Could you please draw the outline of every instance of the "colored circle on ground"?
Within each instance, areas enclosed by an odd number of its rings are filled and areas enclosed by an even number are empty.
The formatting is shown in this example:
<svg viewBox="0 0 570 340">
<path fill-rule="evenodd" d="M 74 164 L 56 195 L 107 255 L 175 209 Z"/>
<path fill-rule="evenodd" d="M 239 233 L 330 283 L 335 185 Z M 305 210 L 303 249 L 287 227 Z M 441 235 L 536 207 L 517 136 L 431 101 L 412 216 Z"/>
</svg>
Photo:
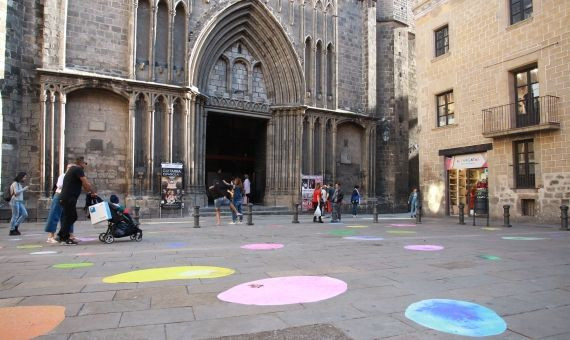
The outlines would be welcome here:
<svg viewBox="0 0 570 340">
<path fill-rule="evenodd" d="M 65 318 L 65 307 L 61 306 L 20 306 L 14 307 L 0 308 L 0 328 L 2 331 L 1 339 L 10 339 L 14 340 L 25 339 L 30 339 L 44 335 L 56 328 Z"/>
<path fill-rule="evenodd" d="M 55 251 L 42 251 L 38 252 L 33 252 L 29 254 L 31 255 L 43 255 L 56 254 L 59 252 Z"/>
<path fill-rule="evenodd" d="M 404 248 L 408 250 L 421 251 L 437 251 L 442 250 L 445 248 L 443 246 L 437 245 L 408 245 L 404 247 Z"/>
<path fill-rule="evenodd" d="M 182 242 L 172 242 L 167 244 L 167 246 L 170 248 L 183 248 L 187 246 L 189 244 Z"/>
<path fill-rule="evenodd" d="M 335 236 L 350 236 L 355 234 L 355 232 L 354 230 L 338 229 L 333 229 L 335 230 L 331 230 L 329 233 Z"/>
<path fill-rule="evenodd" d="M 23 239 L 21 238 L 13 238 L 9 239 L 9 241 L 20 241 Z"/>
<path fill-rule="evenodd" d="M 415 227 L 418 225 L 414 224 L 390 224 L 391 227 Z"/>
<path fill-rule="evenodd" d="M 77 263 L 66 263 L 56 264 L 52 266 L 53 268 L 62 269 L 68 269 L 81 268 L 90 267 L 94 265 L 93 263 L 87 262 L 81 262 Z"/>
<path fill-rule="evenodd" d="M 371 241 L 380 241 L 385 239 L 381 237 L 371 236 L 348 236 L 343 239 L 352 240 Z"/>
<path fill-rule="evenodd" d="M 21 245 L 16 247 L 19 249 L 29 249 L 42 248 L 42 246 L 40 245 Z"/>
<path fill-rule="evenodd" d="M 85 237 L 80 237 L 75 239 L 81 242 L 91 242 L 99 240 L 97 238 Z"/>
<path fill-rule="evenodd" d="M 492 310 L 483 306 L 469 302 L 456 300 L 440 299 L 432 299 L 428 300 L 424 300 L 414 303 L 407 308 L 404 315 L 409 319 L 425 327 L 439 331 L 456 335 L 476 337 L 489 336 L 497 335 L 503 333 L 507 327 L 506 322 Z"/>
<path fill-rule="evenodd" d="M 495 261 L 497 260 L 501 260 L 501 258 L 497 256 L 491 255 L 479 255 L 479 259 L 480 258 L 487 260 Z"/>
<path fill-rule="evenodd" d="M 352 225 L 348 226 L 345 227 L 349 228 L 368 228 L 368 226 L 362 225 Z"/>
<path fill-rule="evenodd" d="M 240 248 L 244 249 L 253 250 L 273 250 L 283 248 L 284 246 L 283 244 L 271 243 L 261 243 L 259 244 L 249 244 L 241 246 Z"/>
<path fill-rule="evenodd" d="M 392 234 L 403 234 L 401 235 L 409 234 L 413 234 L 417 233 L 415 231 L 401 230 L 390 230 L 386 232 Z"/>
<path fill-rule="evenodd" d="M 497 231 L 501 230 L 501 228 L 491 227 L 483 227 L 480 229 L 488 231 Z"/>
<path fill-rule="evenodd" d="M 218 298 L 223 301 L 248 305 L 271 306 L 315 302 L 325 300 L 334 297 L 343 293 L 347 290 L 347 284 L 343 281 L 337 279 L 324 276 L 290 276 L 265 279 L 244 283 L 234 287 L 219 294 Z"/>
<path fill-rule="evenodd" d="M 232 274 L 236 271 L 228 268 L 205 266 L 180 266 L 174 267 L 153 268 L 133 271 L 110 276 L 104 278 L 102 282 L 109 283 L 129 283 L 150 282 L 170 280 L 197 279 L 215 278 L 227 276 Z"/>
<path fill-rule="evenodd" d="M 505 236 L 501 238 L 507 240 L 520 240 L 524 241 L 529 240 L 543 240 L 546 238 L 532 237 L 522 237 L 516 236 L 508 237 L 510 236 Z"/>
</svg>

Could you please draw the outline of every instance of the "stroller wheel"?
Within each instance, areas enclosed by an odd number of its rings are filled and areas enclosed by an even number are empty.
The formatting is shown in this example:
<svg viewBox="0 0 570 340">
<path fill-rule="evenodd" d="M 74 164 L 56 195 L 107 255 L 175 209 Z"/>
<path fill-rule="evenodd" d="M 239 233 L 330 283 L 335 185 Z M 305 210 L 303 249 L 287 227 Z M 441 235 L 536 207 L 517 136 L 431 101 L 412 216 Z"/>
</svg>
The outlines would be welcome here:
<svg viewBox="0 0 570 340">
<path fill-rule="evenodd" d="M 109 234 L 106 234 L 104 238 L 104 242 L 107 244 L 110 244 L 114 242 L 114 238 L 113 235 Z"/>
<path fill-rule="evenodd" d="M 105 242 L 105 239 L 106 233 L 102 233 L 100 234 L 99 235 L 99 239 L 101 242 Z"/>
<path fill-rule="evenodd" d="M 136 234 L 132 234 L 134 235 L 130 235 L 130 239 L 133 240 L 135 240 L 136 236 Z"/>
<path fill-rule="evenodd" d="M 142 237 L 143 235 L 141 230 L 140 233 L 139 231 L 136 235 L 135 233 L 135 241 L 138 242 L 142 241 Z"/>
</svg>

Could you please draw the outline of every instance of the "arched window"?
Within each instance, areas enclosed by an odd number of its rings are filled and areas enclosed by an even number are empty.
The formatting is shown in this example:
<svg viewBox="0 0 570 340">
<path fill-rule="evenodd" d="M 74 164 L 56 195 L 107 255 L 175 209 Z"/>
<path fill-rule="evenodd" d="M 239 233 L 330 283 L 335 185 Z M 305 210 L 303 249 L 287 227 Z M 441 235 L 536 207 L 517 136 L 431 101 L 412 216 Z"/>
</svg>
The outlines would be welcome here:
<svg viewBox="0 0 570 340">
<path fill-rule="evenodd" d="M 184 131 L 185 127 L 184 112 L 183 102 L 179 98 L 175 103 L 173 109 L 172 145 L 172 162 L 183 162 L 184 158 Z"/>
<path fill-rule="evenodd" d="M 320 40 L 317 42 L 316 51 L 316 56 L 315 60 L 316 70 L 316 78 L 315 76 L 316 90 L 317 98 L 319 98 L 320 94 L 321 96 L 323 91 L 322 80 L 323 82 L 322 75 L 323 71 L 322 67 L 323 63 L 322 61 L 323 49 L 322 43 Z"/>
<path fill-rule="evenodd" d="M 158 5 L 156 21 L 156 34 L 155 49 L 154 53 L 155 57 L 155 80 L 165 82 L 167 78 L 168 71 L 168 34 L 169 20 L 168 7 L 165 1 L 160 1 Z"/>
<path fill-rule="evenodd" d="M 305 54 L 304 56 L 305 68 L 306 92 L 310 93 L 312 88 L 312 42 L 310 37 L 307 37 L 306 41 L 305 42 Z"/>
<path fill-rule="evenodd" d="M 335 67 L 334 64 L 334 52 L 332 43 L 329 43 L 327 47 L 327 71 L 326 76 L 327 96 L 328 100 L 332 100 L 333 96 L 333 87 Z"/>
<path fill-rule="evenodd" d="M 136 56 L 135 60 L 136 66 L 136 79 L 148 79 L 149 61 L 149 54 L 150 22 L 151 14 L 149 2 L 148 0 L 140 0 L 137 8 L 136 39 Z"/>
<path fill-rule="evenodd" d="M 161 162 L 167 161 L 168 143 L 167 139 L 168 133 L 167 104 L 164 97 L 160 96 L 156 101 L 154 107 L 154 121 L 153 140 L 154 156 L 153 160 L 154 164 L 153 176 L 155 177 L 153 191 L 156 193 L 160 191 L 160 181 L 156 180 L 158 174 L 160 174 L 161 168 Z"/>
<path fill-rule="evenodd" d="M 176 8 L 174 20 L 172 39 L 171 45 L 173 50 L 173 57 L 172 76 L 173 82 L 179 84 L 184 81 L 184 73 L 186 42 L 186 36 L 185 32 L 186 22 L 186 14 L 183 3 L 181 1 Z"/>
</svg>

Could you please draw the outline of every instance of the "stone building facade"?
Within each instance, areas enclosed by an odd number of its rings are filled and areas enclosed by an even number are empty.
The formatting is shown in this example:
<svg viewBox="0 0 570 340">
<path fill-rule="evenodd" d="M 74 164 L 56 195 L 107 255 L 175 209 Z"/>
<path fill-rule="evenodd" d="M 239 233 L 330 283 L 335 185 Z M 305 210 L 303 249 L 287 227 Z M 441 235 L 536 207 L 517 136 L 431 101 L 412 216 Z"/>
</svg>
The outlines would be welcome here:
<svg viewBox="0 0 570 340">
<path fill-rule="evenodd" d="M 2 186 L 19 168 L 30 172 L 33 188 L 40 200 L 46 196 L 67 161 L 83 154 L 89 164 L 87 174 L 101 195 L 117 193 L 128 199 L 143 195 L 149 203 L 159 192 L 161 162 L 179 162 L 185 165 L 184 190 L 192 204 L 207 205 L 207 188 L 216 169 L 222 168 L 225 176 L 252 173 L 257 198 L 268 204 L 289 206 L 299 200 L 301 174 L 323 175 L 326 181 L 340 180 L 347 189 L 358 183 L 366 197 L 377 197 L 402 206 L 407 188 L 407 130 L 409 85 L 408 58 L 410 35 L 410 1 L 396 0 L 96 0 L 25 0 L 15 2 L 0 0 L 1 53 L 2 117 Z"/>
<path fill-rule="evenodd" d="M 567 205 L 570 198 L 570 152 L 569 143 L 570 102 L 570 2 L 538 0 L 526 1 L 503 0 L 493 1 L 479 0 L 465 1 L 424 0 L 417 1 L 414 11 L 417 31 L 416 48 L 419 118 L 421 147 L 420 158 L 420 175 L 424 197 L 424 211 L 430 215 L 457 214 L 459 203 L 470 205 L 474 190 L 476 205 L 478 193 L 484 193 L 487 186 L 491 217 L 502 217 L 504 205 L 510 205 L 510 215 L 516 219 L 559 221 L 561 204 Z"/>
</svg>

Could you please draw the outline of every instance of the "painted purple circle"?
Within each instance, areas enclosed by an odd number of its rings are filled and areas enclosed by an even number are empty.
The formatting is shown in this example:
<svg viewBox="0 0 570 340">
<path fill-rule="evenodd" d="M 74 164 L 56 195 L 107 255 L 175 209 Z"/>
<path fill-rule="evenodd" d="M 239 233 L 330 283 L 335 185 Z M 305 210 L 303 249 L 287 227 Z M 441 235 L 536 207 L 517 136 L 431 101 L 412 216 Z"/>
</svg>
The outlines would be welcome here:
<svg viewBox="0 0 570 340">
<path fill-rule="evenodd" d="M 77 240 L 81 242 L 91 242 L 99 240 L 97 238 L 87 237 L 78 237 Z"/>
<path fill-rule="evenodd" d="M 408 250 L 425 251 L 438 251 L 444 249 L 444 247 L 439 245 L 410 245 L 403 247 Z"/>
<path fill-rule="evenodd" d="M 248 305 L 256 305 L 265 306 L 315 302 L 331 298 L 344 293 L 347 289 L 347 284 L 343 281 L 337 279 L 324 276 L 290 276 L 265 279 L 244 283 L 234 287 L 219 294 L 218 298 L 223 301 Z"/>
<path fill-rule="evenodd" d="M 414 224 L 390 224 L 391 227 L 415 227 L 418 225 Z"/>
<path fill-rule="evenodd" d="M 346 236 L 348 237 L 343 237 L 344 239 L 351 240 L 372 241 L 378 241 L 383 240 L 385 239 L 381 237 L 371 236 Z"/>
<path fill-rule="evenodd" d="M 255 250 L 273 250 L 283 248 L 284 246 L 283 244 L 271 243 L 262 243 L 258 244 L 249 244 L 241 246 L 242 249 Z"/>
</svg>

